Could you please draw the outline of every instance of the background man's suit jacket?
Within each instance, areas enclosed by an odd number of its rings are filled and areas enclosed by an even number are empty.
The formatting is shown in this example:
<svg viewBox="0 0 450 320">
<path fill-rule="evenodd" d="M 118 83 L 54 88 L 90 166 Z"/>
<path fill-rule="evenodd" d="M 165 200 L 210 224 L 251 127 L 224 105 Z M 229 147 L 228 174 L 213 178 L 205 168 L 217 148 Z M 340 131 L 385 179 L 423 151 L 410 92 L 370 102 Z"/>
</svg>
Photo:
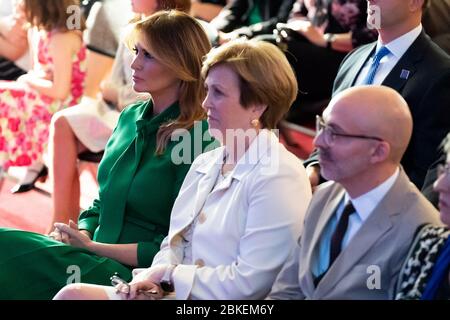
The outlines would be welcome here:
<svg viewBox="0 0 450 320">
<path fill-rule="evenodd" d="M 450 130 L 450 57 L 435 44 L 430 39 L 423 31 L 394 67 L 382 84 L 394 89 L 402 95 L 409 105 L 413 118 L 413 136 L 402 160 L 402 166 L 413 183 L 421 189 L 427 170 L 438 158 L 437 148 L 445 136 Z M 333 95 L 353 86 L 364 64 L 374 53 L 376 42 L 356 49 L 345 58 L 340 68 L 334 84 Z M 310 163 L 318 160 L 316 151 L 304 164 L 306 166 Z M 403 70 L 409 71 L 408 79 L 403 79 L 401 75 Z"/>
</svg>

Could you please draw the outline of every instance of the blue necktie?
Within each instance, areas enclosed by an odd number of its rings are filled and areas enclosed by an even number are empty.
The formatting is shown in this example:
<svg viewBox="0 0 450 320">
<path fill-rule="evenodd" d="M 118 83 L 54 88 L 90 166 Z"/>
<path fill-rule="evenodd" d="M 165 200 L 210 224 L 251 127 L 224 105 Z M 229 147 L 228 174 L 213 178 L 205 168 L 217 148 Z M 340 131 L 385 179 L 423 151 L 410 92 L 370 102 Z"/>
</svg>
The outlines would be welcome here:
<svg viewBox="0 0 450 320">
<path fill-rule="evenodd" d="M 330 268 L 333 263 L 341 252 L 342 244 L 348 227 L 349 221 L 350 216 L 357 212 L 350 200 L 345 206 L 340 218 L 339 219 L 335 229 L 332 235 L 330 245 L 330 255 L 328 269 L 316 278 L 313 280 L 316 287 Z"/>
<path fill-rule="evenodd" d="M 378 50 L 373 58 L 369 71 L 366 77 L 363 82 L 363 84 L 368 85 L 372 85 L 378 68 L 380 64 L 381 59 L 391 52 L 389 50 L 387 47 L 383 46 Z"/>
</svg>

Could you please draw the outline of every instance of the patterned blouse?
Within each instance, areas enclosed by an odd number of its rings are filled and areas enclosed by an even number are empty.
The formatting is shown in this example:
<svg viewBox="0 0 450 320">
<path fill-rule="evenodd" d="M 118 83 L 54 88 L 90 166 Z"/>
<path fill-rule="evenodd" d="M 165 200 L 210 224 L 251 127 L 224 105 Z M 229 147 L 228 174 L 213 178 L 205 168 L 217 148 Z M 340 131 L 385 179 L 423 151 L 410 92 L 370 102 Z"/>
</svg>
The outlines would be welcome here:
<svg viewBox="0 0 450 320">
<path fill-rule="evenodd" d="M 399 275 L 395 300 L 414 300 L 421 299 L 423 294 L 432 274 L 437 261 L 446 243 L 450 238 L 450 230 L 443 227 L 438 227 L 430 225 L 425 225 L 418 233 L 415 239 L 408 255 L 401 270 Z M 448 281 L 448 275 L 441 285 L 434 299 L 449 299 L 450 295 Z"/>
</svg>

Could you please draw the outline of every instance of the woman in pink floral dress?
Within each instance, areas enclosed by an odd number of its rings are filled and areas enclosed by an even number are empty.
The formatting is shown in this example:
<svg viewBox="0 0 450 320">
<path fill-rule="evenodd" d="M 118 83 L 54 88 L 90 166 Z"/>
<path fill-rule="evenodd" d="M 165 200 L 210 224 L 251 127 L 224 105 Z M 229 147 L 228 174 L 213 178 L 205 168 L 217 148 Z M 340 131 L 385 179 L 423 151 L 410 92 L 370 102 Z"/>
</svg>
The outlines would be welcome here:
<svg viewBox="0 0 450 320">
<path fill-rule="evenodd" d="M 33 67 L 30 72 L 22 76 L 16 81 L 0 81 L 0 167 L 6 170 L 11 166 L 28 166 L 28 172 L 22 181 L 22 185 L 35 181 L 43 168 L 42 156 L 46 148 L 48 137 L 48 131 L 52 114 L 65 107 L 77 104 L 82 96 L 85 74 L 85 47 L 82 40 L 82 31 L 84 26 L 81 13 L 72 12 L 72 16 L 66 12 L 70 6 L 78 5 L 78 0 L 23 0 L 23 7 L 28 21 L 32 26 L 29 31 L 29 45 L 32 51 Z"/>
</svg>

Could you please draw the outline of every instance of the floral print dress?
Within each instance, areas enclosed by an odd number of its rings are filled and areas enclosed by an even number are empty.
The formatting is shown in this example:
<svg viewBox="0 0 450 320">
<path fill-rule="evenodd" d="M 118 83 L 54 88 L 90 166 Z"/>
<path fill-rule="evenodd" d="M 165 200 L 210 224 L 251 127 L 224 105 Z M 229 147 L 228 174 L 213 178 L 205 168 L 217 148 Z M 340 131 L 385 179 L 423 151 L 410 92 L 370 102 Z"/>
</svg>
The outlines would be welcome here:
<svg viewBox="0 0 450 320">
<path fill-rule="evenodd" d="M 85 62 L 86 54 L 86 48 L 83 44 L 78 53 L 72 57 L 72 73 L 70 95 L 64 100 L 60 100 L 44 95 L 20 82 L 12 81 L 0 81 L 0 165 L 6 169 L 11 166 L 26 166 L 36 161 L 42 161 L 42 156 L 46 148 L 48 141 L 50 123 L 53 113 L 65 107 L 78 104 L 83 93 L 86 66 Z M 36 31 L 32 36 L 37 38 L 35 51 L 37 56 L 33 72 L 44 76 L 43 78 L 52 80 L 55 71 L 52 57 L 49 53 L 49 46 L 52 32 Z"/>
</svg>

